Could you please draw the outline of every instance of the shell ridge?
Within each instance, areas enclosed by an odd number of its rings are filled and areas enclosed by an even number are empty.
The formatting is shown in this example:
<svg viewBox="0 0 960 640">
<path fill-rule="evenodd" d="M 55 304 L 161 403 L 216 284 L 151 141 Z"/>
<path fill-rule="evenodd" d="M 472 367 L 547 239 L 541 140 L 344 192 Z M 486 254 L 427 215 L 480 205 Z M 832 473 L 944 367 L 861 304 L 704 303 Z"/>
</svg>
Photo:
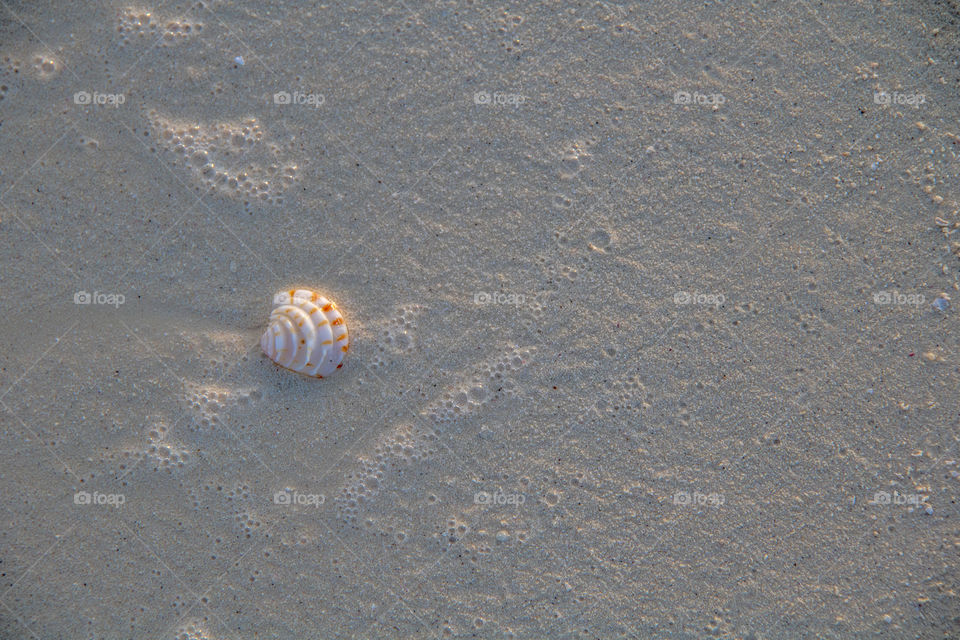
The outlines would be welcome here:
<svg viewBox="0 0 960 640">
<path fill-rule="evenodd" d="M 289 289 L 274 296 L 274 307 L 271 312 L 268 326 L 261 337 L 261 346 L 263 353 L 276 363 L 295 372 L 322 378 L 341 368 L 349 343 L 345 321 L 335 304 L 322 295 L 306 289 Z"/>
</svg>

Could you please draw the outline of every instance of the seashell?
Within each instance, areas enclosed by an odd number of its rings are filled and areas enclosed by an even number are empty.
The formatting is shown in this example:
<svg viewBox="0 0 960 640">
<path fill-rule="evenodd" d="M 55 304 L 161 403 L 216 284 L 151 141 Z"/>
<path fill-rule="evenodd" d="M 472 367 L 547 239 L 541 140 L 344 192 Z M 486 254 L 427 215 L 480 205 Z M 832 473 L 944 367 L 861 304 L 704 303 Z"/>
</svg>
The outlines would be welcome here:
<svg viewBox="0 0 960 640">
<path fill-rule="evenodd" d="M 334 303 L 313 291 L 301 289 L 292 289 L 273 296 L 275 307 L 271 313 L 269 325 L 260 340 L 263 352 L 276 363 L 295 372 L 319 378 L 329 375 L 340 368 L 349 346 L 349 338 L 344 320 Z"/>
</svg>

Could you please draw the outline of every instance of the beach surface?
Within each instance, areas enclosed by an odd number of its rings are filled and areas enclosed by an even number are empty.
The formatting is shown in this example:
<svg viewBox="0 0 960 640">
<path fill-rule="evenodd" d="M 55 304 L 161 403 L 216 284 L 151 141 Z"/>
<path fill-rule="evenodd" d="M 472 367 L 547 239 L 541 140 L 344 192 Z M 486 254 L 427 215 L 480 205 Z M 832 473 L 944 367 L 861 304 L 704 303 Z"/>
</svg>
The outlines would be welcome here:
<svg viewBox="0 0 960 640">
<path fill-rule="evenodd" d="M 960 638 L 960 284 L 960 40 L 957 2 L 589 2 L 267 3 L 246 1 L 56 3 L 0 2 L 0 638 L 247 640 L 254 638 Z M 350 332 L 350 350 L 339 372 L 318 381 L 279 367 L 259 351 L 275 292 L 314 289 L 337 303 Z"/>
</svg>

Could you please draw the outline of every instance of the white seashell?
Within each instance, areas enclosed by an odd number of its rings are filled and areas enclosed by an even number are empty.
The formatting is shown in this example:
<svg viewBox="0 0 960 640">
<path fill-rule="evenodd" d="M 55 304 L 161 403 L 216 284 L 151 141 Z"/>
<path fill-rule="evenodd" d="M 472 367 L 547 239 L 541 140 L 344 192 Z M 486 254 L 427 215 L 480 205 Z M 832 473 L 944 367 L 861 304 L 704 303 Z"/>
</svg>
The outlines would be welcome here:
<svg viewBox="0 0 960 640">
<path fill-rule="evenodd" d="M 334 304 L 326 298 L 312 291 L 301 289 L 291 290 L 277 294 L 274 298 L 275 307 L 270 315 L 270 322 L 260 341 L 263 352 L 277 364 L 302 374 L 320 378 L 326 377 L 340 368 L 349 346 L 349 340 L 344 319 Z"/>
</svg>

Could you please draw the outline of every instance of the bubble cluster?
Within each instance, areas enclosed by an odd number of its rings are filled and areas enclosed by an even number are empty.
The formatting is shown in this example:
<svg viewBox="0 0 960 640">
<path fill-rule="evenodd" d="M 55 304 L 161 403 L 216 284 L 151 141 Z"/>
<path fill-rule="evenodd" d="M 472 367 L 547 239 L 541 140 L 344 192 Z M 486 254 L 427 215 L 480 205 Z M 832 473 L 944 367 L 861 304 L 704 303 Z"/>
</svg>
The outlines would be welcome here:
<svg viewBox="0 0 960 640">
<path fill-rule="evenodd" d="M 517 542 L 525 542 L 527 534 L 526 530 L 515 531 L 515 525 L 505 519 L 500 521 L 497 525 L 497 530 L 495 534 L 485 528 L 473 528 L 464 516 L 453 515 L 437 524 L 434 536 L 434 540 L 441 550 L 445 551 L 455 545 L 458 557 L 473 564 L 480 564 L 486 558 L 490 557 L 499 548 L 503 548 Z"/>
<path fill-rule="evenodd" d="M 243 511 L 235 515 L 234 519 L 240 533 L 246 538 L 251 538 L 256 531 L 262 526 L 262 523 L 256 515 L 249 511 Z"/>
<path fill-rule="evenodd" d="M 206 632 L 197 622 L 191 622 L 177 629 L 174 640 L 210 640 L 210 637 Z"/>
<path fill-rule="evenodd" d="M 45 55 L 35 55 L 32 60 L 34 69 L 40 79 L 45 80 L 51 78 L 59 73 L 61 66 L 57 60 L 51 56 Z"/>
<path fill-rule="evenodd" d="M 436 435 L 408 425 L 400 425 L 395 428 L 376 444 L 372 458 L 359 457 L 357 469 L 346 476 L 346 482 L 335 499 L 339 516 L 346 524 L 356 525 L 361 507 L 379 494 L 386 474 L 435 455 L 436 451 Z"/>
<path fill-rule="evenodd" d="M 77 147 L 84 151 L 91 152 L 99 150 L 99 141 L 93 138 L 91 138 L 84 136 L 80 136 L 77 141 Z M 0 91 L 2 91 L 2 87 L 0 87 Z"/>
<path fill-rule="evenodd" d="M 22 66 L 22 60 L 5 55 L 2 59 L 3 69 L 6 73 L 11 73 L 17 75 L 19 74 Z"/>
<path fill-rule="evenodd" d="M 646 390 L 638 375 L 630 375 L 621 380 L 616 380 L 608 384 L 602 392 L 596 403 L 596 407 L 601 414 L 616 416 L 627 416 L 638 419 L 642 416 L 642 412 L 651 406 L 646 400 Z"/>
<path fill-rule="evenodd" d="M 164 28 L 161 44 L 164 46 L 170 46 L 177 43 L 182 40 L 202 32 L 203 24 L 198 22 L 192 22 L 184 19 L 167 21 Z"/>
<path fill-rule="evenodd" d="M 229 502 L 247 500 L 250 498 L 250 487 L 245 484 L 238 484 L 224 494 L 224 499 Z"/>
<path fill-rule="evenodd" d="M 730 637 L 736 634 L 735 626 L 731 624 L 720 615 L 716 614 L 725 614 L 730 613 L 725 609 L 722 611 L 717 611 L 711 616 L 711 620 L 704 625 L 703 632 L 707 635 L 713 637 Z"/>
<path fill-rule="evenodd" d="M 559 274 L 556 261 L 543 254 L 536 255 L 536 262 L 543 273 L 543 279 L 541 283 L 545 290 L 545 295 L 560 290 L 559 278 Z"/>
<path fill-rule="evenodd" d="M 168 427 L 164 424 L 158 424 L 147 433 L 148 443 L 143 455 L 155 463 L 154 470 L 164 469 L 169 472 L 174 467 L 183 467 L 185 463 L 190 462 L 190 453 L 181 445 L 168 438 Z"/>
<path fill-rule="evenodd" d="M 192 36 L 199 34 L 203 29 L 203 23 L 182 19 L 155 20 L 150 11 L 132 7 L 128 7 L 119 11 L 117 15 L 117 30 L 120 35 L 120 45 L 128 45 L 133 38 L 141 39 L 147 36 L 155 36 L 159 38 L 161 46 L 170 46 Z"/>
<path fill-rule="evenodd" d="M 520 318 L 520 323 L 528 330 L 533 330 L 542 320 L 544 307 L 551 292 L 544 291 L 527 297 Z"/>
<path fill-rule="evenodd" d="M 562 180 L 571 180 L 577 177 L 589 161 L 592 156 L 587 150 L 588 142 L 574 142 L 565 146 L 560 155 L 559 164 L 559 175 Z"/>
<path fill-rule="evenodd" d="M 514 395 L 515 391 L 514 384 L 507 374 L 521 369 L 528 365 L 532 356 L 532 349 L 515 347 L 496 359 L 482 365 L 478 374 L 467 380 L 444 392 L 440 399 L 429 405 L 424 413 L 438 425 L 450 423 L 477 410 L 490 402 Z"/>
<path fill-rule="evenodd" d="M 571 282 L 576 282 L 579 276 L 579 272 L 576 266 L 567 264 L 557 264 L 555 273 L 561 277 Z"/>
<path fill-rule="evenodd" d="M 460 520 L 456 516 L 451 516 L 445 522 L 446 528 L 441 537 L 451 544 L 455 543 L 459 541 L 470 532 L 470 527 L 468 523 Z"/>
<path fill-rule="evenodd" d="M 204 430 L 222 424 L 221 414 L 234 405 L 245 405 L 262 399 L 262 392 L 257 389 L 249 389 L 241 390 L 212 385 L 202 385 L 187 383 L 186 402 L 187 406 L 193 413 L 192 430 Z"/>
<path fill-rule="evenodd" d="M 113 461 L 118 457 L 123 459 L 118 468 L 120 474 L 126 473 L 127 469 L 138 465 L 143 462 L 151 463 L 153 471 L 165 471 L 169 473 L 175 469 L 182 468 L 191 461 L 192 457 L 184 445 L 170 438 L 169 427 L 161 419 L 150 419 L 151 425 L 146 432 L 146 442 L 141 446 L 124 449 L 120 454 L 105 456 Z"/>
<path fill-rule="evenodd" d="M 280 147 L 266 142 L 263 130 L 255 117 L 233 122 L 227 121 L 211 124 L 179 122 L 163 117 L 153 109 L 147 116 L 160 147 L 174 154 L 178 158 L 172 164 L 185 166 L 197 182 L 209 191 L 236 198 L 244 199 L 247 204 L 257 201 L 280 205 L 283 201 L 282 193 L 297 181 L 298 166 L 283 159 Z"/>
<path fill-rule="evenodd" d="M 507 53 L 522 52 L 525 48 L 524 44 L 526 39 L 520 37 L 518 30 L 526 19 L 524 15 L 511 13 L 507 10 L 502 10 L 499 14 L 492 17 L 492 24 L 496 27 L 496 31 L 499 42 L 498 46 Z"/>
<path fill-rule="evenodd" d="M 392 356 L 412 352 L 415 347 L 413 332 L 417 327 L 416 320 L 423 310 L 422 305 L 408 304 L 399 308 L 394 316 L 383 330 L 377 343 L 377 352 L 370 361 L 371 368 L 375 370 L 385 368 L 392 360 Z"/>
<path fill-rule="evenodd" d="M 518 27 L 525 21 L 525 16 L 518 14 L 512 14 L 506 10 L 502 10 L 499 15 L 495 16 L 493 19 L 493 23 L 498 26 L 498 30 L 502 33 L 506 33 L 511 29 Z"/>
<path fill-rule="evenodd" d="M 126 44 L 130 42 L 131 37 L 142 37 L 148 34 L 155 34 L 157 31 L 157 23 L 153 21 L 152 14 L 148 11 L 129 7 L 118 11 L 117 17 L 117 30 L 120 35 L 121 44 Z"/>
</svg>

